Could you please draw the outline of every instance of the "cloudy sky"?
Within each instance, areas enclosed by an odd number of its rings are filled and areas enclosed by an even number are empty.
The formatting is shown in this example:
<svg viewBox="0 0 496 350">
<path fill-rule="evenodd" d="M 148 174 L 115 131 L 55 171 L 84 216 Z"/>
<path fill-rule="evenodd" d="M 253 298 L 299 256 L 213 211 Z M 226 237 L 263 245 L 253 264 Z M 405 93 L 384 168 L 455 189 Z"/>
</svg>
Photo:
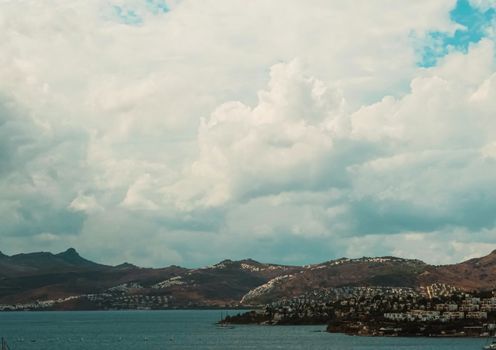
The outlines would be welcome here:
<svg viewBox="0 0 496 350">
<path fill-rule="evenodd" d="M 129 261 L 144 266 L 200 266 L 228 258 L 252 257 L 257 260 L 293 264 L 313 263 L 340 257 L 387 255 L 419 258 L 431 263 L 452 263 L 496 249 L 496 0 L 313 0 L 309 1 L 277 0 L 0 0 L 0 250 L 8 254 L 42 250 L 58 252 L 74 246 L 85 257 L 111 264 Z"/>
</svg>

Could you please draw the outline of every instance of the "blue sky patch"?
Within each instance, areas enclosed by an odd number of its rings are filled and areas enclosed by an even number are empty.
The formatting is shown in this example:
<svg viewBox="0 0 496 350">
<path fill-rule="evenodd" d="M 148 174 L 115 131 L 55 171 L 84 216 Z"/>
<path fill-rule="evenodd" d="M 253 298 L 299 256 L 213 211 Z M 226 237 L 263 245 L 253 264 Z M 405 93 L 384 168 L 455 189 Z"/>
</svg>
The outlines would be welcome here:
<svg viewBox="0 0 496 350">
<path fill-rule="evenodd" d="M 458 0 L 456 6 L 450 13 L 451 20 L 463 26 L 463 28 L 457 29 L 453 34 L 442 32 L 432 32 L 428 34 L 426 41 L 424 41 L 419 49 L 419 60 L 418 65 L 422 67 L 430 67 L 435 66 L 439 58 L 443 57 L 453 50 L 467 53 L 470 44 L 479 42 L 483 38 L 487 36 L 488 29 L 493 26 L 496 19 L 496 12 L 493 8 L 485 11 L 475 7 L 472 7 L 468 0 Z"/>
<path fill-rule="evenodd" d="M 128 6 L 116 5 L 112 6 L 114 14 L 119 22 L 124 24 L 137 26 L 144 24 L 144 17 L 146 13 L 150 13 L 156 15 L 162 14 L 171 11 L 167 4 L 165 0 L 143 0 L 143 4 L 136 6 Z"/>
<path fill-rule="evenodd" d="M 150 11 L 155 14 L 165 13 L 169 11 L 170 9 L 167 4 L 164 0 L 146 0 L 146 3 L 149 10 Z"/>
<path fill-rule="evenodd" d="M 132 25 L 139 25 L 143 23 L 143 19 L 136 11 L 132 9 L 128 9 L 120 6 L 113 6 L 114 11 L 119 21 L 125 24 Z"/>
</svg>

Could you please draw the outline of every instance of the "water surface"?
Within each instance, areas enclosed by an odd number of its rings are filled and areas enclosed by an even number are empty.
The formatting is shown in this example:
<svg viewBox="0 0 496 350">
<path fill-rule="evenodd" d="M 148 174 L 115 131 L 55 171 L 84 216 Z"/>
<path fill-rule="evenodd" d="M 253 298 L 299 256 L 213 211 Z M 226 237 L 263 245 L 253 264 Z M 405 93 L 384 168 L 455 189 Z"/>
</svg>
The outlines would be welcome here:
<svg viewBox="0 0 496 350">
<path fill-rule="evenodd" d="M 248 349 L 265 350 L 280 349 L 297 350 L 302 349 L 359 350 L 363 349 L 376 350 L 480 350 L 486 341 L 482 339 L 389 338 L 353 337 L 337 334 L 324 333 L 325 326 L 237 326 L 233 329 L 221 329 L 214 324 L 221 317 L 221 311 L 201 310 L 171 310 L 169 311 L 126 311 L 104 312 L 32 312 L 0 313 L 0 335 L 7 339 L 12 350 L 84 350 L 179 349 Z"/>
</svg>

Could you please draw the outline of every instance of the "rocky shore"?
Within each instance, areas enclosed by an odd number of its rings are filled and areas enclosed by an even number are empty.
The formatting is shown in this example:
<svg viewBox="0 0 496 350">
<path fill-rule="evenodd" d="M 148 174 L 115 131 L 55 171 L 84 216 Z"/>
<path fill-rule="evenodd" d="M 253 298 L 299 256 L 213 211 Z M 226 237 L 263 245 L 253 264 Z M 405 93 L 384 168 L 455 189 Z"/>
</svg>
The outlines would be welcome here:
<svg viewBox="0 0 496 350">
<path fill-rule="evenodd" d="M 325 317 L 315 317 L 311 316 L 303 317 L 292 316 L 284 318 L 272 317 L 275 316 L 260 310 L 255 310 L 231 316 L 227 316 L 219 323 L 228 324 L 247 324 L 270 325 L 324 325 L 328 324 L 328 319 Z"/>
<path fill-rule="evenodd" d="M 255 310 L 230 316 L 226 316 L 220 323 L 225 324 L 246 324 L 269 325 L 327 325 L 326 331 L 332 333 L 339 333 L 356 336 L 422 337 L 477 337 L 486 336 L 488 331 L 488 327 L 495 327 L 490 324 L 483 324 L 474 320 L 459 320 L 448 323 L 436 322 L 391 322 L 383 320 L 372 319 L 368 320 L 330 320 L 322 317 L 318 318 L 311 317 L 275 319 L 261 310 Z"/>
<path fill-rule="evenodd" d="M 372 320 L 367 322 L 359 321 L 335 321 L 328 324 L 327 331 L 331 333 L 341 333 L 358 336 L 388 336 L 411 337 L 482 337 L 487 331 L 487 325 L 471 321 L 460 321 L 447 323 L 431 322 L 419 323 L 405 322 L 388 322 Z"/>
</svg>

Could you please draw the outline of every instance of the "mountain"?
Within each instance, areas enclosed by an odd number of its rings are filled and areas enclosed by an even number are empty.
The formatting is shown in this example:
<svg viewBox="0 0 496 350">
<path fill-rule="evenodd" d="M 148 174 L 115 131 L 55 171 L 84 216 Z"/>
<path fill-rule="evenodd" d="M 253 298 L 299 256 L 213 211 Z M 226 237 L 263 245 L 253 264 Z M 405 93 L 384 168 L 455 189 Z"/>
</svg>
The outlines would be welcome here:
<svg viewBox="0 0 496 350">
<path fill-rule="evenodd" d="M 418 288 L 438 283 L 450 285 L 463 290 L 488 290 L 496 288 L 496 251 L 487 256 L 451 265 L 435 266 L 416 260 L 393 257 L 366 257 L 355 259 L 344 258 L 307 266 L 292 266 L 263 263 L 250 259 L 236 261 L 224 260 L 214 265 L 195 269 L 189 269 L 176 266 L 161 268 L 142 268 L 129 263 L 111 266 L 96 263 L 81 257 L 75 249 L 71 248 L 64 252 L 56 254 L 44 252 L 8 256 L 0 253 L 0 304 L 24 304 L 39 300 L 63 299 L 60 309 L 94 309 L 150 307 L 154 308 L 171 307 L 225 307 L 258 305 L 284 298 L 297 296 L 315 290 L 351 286 L 392 286 Z"/>
<path fill-rule="evenodd" d="M 412 287 L 416 286 L 418 274 L 424 271 L 427 265 L 419 260 L 410 260 L 392 257 L 370 258 L 365 257 L 358 259 L 350 259 L 344 258 L 323 263 L 309 266 L 295 274 L 288 274 L 269 281 L 267 284 L 260 286 L 243 297 L 243 302 L 247 304 L 256 304 L 267 303 L 283 297 L 292 297 L 300 295 L 308 291 L 327 288 L 350 286 L 395 286 Z"/>
<path fill-rule="evenodd" d="M 164 279 L 172 277 L 178 273 L 182 273 L 185 269 L 174 267 L 159 269 L 142 269 L 130 264 L 120 265 L 115 267 L 99 264 L 82 258 L 75 249 L 71 248 L 64 252 L 57 254 L 42 252 L 19 254 L 11 256 L 0 255 L 0 304 L 22 303 L 31 302 L 35 300 L 48 300 L 89 293 L 100 293 L 116 285 L 133 281 L 138 281 L 151 284 Z"/>
<path fill-rule="evenodd" d="M 74 248 L 70 248 L 64 252 L 58 254 L 54 254 L 47 252 L 40 252 L 24 254 L 20 254 L 9 256 L 2 254 L 0 256 L 0 276 L 13 277 L 55 273 L 53 272 L 70 272 L 88 270 L 106 270 L 108 266 L 103 265 L 92 262 L 81 257 Z"/>
<path fill-rule="evenodd" d="M 62 260 L 66 263 L 75 266 L 89 268 L 95 268 L 99 267 L 103 268 L 108 266 L 98 264 L 94 262 L 85 259 L 81 257 L 77 251 L 73 248 L 69 248 L 64 252 L 57 254 L 56 257 Z"/>
<path fill-rule="evenodd" d="M 249 259 L 239 261 L 225 260 L 217 264 L 203 268 L 190 270 L 186 273 L 175 278 L 172 283 L 168 280 L 162 282 L 154 286 L 158 290 L 169 295 L 173 295 L 177 302 L 185 304 L 193 304 L 200 305 L 205 304 L 216 306 L 222 306 L 228 304 L 234 305 L 239 303 L 243 296 L 251 290 L 266 283 L 272 279 L 288 273 L 296 273 L 303 270 L 302 267 L 278 265 L 274 264 L 265 264 Z"/>
<path fill-rule="evenodd" d="M 419 284 L 443 283 L 453 285 L 465 290 L 487 290 L 496 288 L 496 250 L 488 255 L 480 258 L 475 258 L 458 264 L 439 266 L 429 266 L 419 277 Z"/>
<path fill-rule="evenodd" d="M 437 266 L 427 264 L 419 260 L 414 260 L 391 257 L 348 259 L 344 258 L 320 264 L 308 266 L 305 270 L 297 274 L 278 277 L 251 291 L 244 296 L 242 301 L 246 304 L 264 304 L 285 297 L 294 297 L 309 291 L 328 288 L 351 286 L 380 286 L 417 288 L 437 284 L 444 284 L 468 291 L 483 291 L 496 289 L 496 250 L 486 256 L 473 259 L 457 264 Z"/>
</svg>

